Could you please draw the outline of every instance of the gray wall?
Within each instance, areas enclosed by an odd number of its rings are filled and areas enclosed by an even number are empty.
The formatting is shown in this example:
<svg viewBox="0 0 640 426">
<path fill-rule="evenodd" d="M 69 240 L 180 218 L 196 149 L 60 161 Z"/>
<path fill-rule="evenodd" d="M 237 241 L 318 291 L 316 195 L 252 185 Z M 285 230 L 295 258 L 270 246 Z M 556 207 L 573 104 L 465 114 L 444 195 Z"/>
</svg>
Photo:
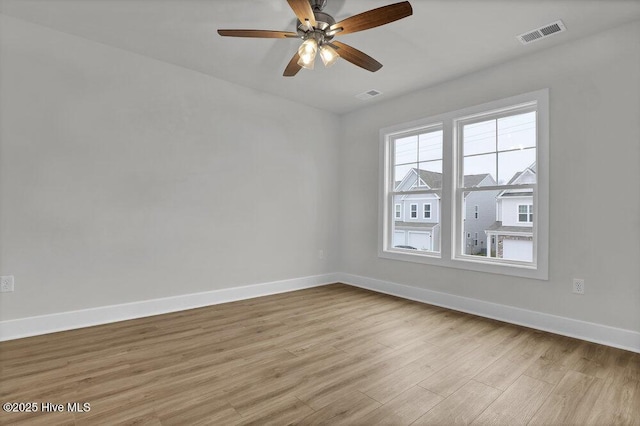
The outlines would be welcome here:
<svg viewBox="0 0 640 426">
<path fill-rule="evenodd" d="M 453 81 L 347 114 L 342 139 L 341 233 L 342 271 L 354 274 L 632 330 L 640 331 L 640 207 L 640 77 L 640 22 L 629 25 L 493 67 Z M 359 213 L 377 210 L 379 173 L 379 129 L 433 115 L 540 89 L 550 88 L 550 281 L 543 281 L 479 273 L 377 258 L 377 216 Z M 571 277 L 586 278 L 585 296 L 576 296 L 571 293 Z M 603 196 L 606 201 L 606 209 L 593 209 L 602 205 Z"/>
<path fill-rule="evenodd" d="M 337 177 L 335 171 L 340 120 L 337 116 L 224 82 L 206 75 L 0 15 L 0 273 L 16 277 L 16 292 L 0 294 L 0 320 L 6 320 L 313 275 L 335 271 Z M 325 250 L 325 259 L 318 259 L 319 249 Z"/>
<path fill-rule="evenodd" d="M 338 271 L 634 330 L 640 330 L 640 133 L 640 22 L 622 27 L 355 112 L 341 118 L 168 64 L 2 16 L 0 20 L 0 273 L 16 275 L 16 292 L 0 295 L 0 321 Z M 546 87 L 550 87 L 551 127 L 550 281 L 542 281 L 476 273 L 377 258 L 378 154 L 380 128 Z M 572 277 L 586 278 L 586 295 L 577 297 L 570 293 Z M 604 195 L 609 209 L 592 209 Z M 318 259 L 318 249 L 325 249 L 326 259 Z"/>
</svg>

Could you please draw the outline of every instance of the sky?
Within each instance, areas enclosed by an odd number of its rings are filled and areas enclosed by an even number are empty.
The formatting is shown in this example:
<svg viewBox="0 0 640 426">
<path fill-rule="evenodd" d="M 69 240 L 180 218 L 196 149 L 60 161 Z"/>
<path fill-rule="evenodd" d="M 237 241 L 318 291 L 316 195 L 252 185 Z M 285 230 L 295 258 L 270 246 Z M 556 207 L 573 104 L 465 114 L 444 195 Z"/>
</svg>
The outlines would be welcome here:
<svg viewBox="0 0 640 426">
<path fill-rule="evenodd" d="M 463 175 L 490 173 L 499 184 L 506 184 L 516 173 L 524 170 L 536 161 L 536 112 L 528 112 L 520 114 L 463 125 L 462 130 Z M 401 180 L 411 168 L 418 168 L 442 173 L 443 130 L 433 130 L 424 133 L 396 139 L 395 144 L 395 181 Z"/>
</svg>

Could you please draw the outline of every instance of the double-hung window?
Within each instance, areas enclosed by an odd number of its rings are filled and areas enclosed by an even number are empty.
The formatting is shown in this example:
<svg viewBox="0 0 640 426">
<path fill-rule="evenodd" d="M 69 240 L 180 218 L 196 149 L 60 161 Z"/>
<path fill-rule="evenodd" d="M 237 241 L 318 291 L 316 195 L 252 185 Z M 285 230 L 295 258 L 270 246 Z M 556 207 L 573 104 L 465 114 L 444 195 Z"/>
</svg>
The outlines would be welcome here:
<svg viewBox="0 0 640 426">
<path fill-rule="evenodd" d="M 548 273 L 548 90 L 542 90 L 387 128 L 381 130 L 381 165 L 379 255 L 383 257 L 478 271 L 547 279 Z M 409 222 L 398 216 L 398 205 L 409 208 Z M 407 235 L 400 245 L 394 235 Z M 422 205 L 422 214 L 418 214 L 418 205 Z"/>
<path fill-rule="evenodd" d="M 439 252 L 440 242 L 440 226 L 437 220 L 442 188 L 442 156 L 443 136 L 441 126 L 437 125 L 413 129 L 409 129 L 394 136 L 390 148 L 389 168 L 390 180 L 387 190 L 388 202 L 397 205 L 407 205 L 409 209 L 409 221 L 404 221 L 395 217 L 388 224 L 389 235 L 395 235 L 396 239 L 390 238 L 389 243 L 390 249 L 400 252 L 412 252 L 429 255 Z M 407 235 L 406 241 L 398 241 L 398 235 Z M 422 205 L 422 213 L 419 214 L 418 205 Z"/>
<path fill-rule="evenodd" d="M 431 217 L 431 204 L 423 204 L 423 219 L 430 219 Z"/>
<path fill-rule="evenodd" d="M 413 219 L 417 219 L 418 215 L 418 205 L 416 204 L 410 204 L 410 218 Z"/>
<path fill-rule="evenodd" d="M 527 205 L 519 205 L 518 208 L 518 221 L 521 222 L 526 222 L 533 223 L 533 205 L 529 204 Z"/>
<path fill-rule="evenodd" d="M 395 204 L 395 219 L 400 220 L 402 217 L 402 209 L 401 204 Z"/>
</svg>

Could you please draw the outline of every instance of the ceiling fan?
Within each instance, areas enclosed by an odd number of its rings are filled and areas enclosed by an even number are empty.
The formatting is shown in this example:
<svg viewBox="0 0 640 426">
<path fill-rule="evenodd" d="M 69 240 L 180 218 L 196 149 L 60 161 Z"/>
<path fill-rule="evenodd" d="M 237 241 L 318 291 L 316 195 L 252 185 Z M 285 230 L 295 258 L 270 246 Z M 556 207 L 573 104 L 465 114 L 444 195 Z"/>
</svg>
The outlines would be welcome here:
<svg viewBox="0 0 640 426">
<path fill-rule="evenodd" d="M 384 25 L 406 17 L 412 15 L 412 8 L 409 2 L 405 1 L 374 9 L 352 16 L 336 23 L 334 18 L 323 11 L 328 0 L 286 0 L 298 19 L 296 32 L 247 29 L 221 29 L 217 32 L 222 36 L 264 38 L 301 38 L 303 42 L 287 66 L 283 74 L 287 77 L 295 76 L 301 68 L 313 69 L 316 56 L 318 51 L 323 62 L 326 67 L 333 65 L 340 57 L 364 69 L 374 72 L 381 68 L 382 64 L 366 54 L 346 44 L 333 40 L 334 36 L 352 33 Z"/>
</svg>

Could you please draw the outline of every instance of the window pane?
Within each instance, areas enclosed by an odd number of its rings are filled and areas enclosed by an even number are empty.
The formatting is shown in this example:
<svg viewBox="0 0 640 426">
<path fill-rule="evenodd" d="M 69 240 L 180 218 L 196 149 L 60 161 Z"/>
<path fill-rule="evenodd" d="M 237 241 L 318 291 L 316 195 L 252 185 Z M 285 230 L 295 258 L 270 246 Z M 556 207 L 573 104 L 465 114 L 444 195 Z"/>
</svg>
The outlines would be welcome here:
<svg viewBox="0 0 640 426">
<path fill-rule="evenodd" d="M 412 136 L 396 139 L 394 144 L 395 148 L 395 165 L 403 164 L 412 163 L 417 163 L 418 161 L 417 154 L 418 156 L 418 135 Z"/>
<path fill-rule="evenodd" d="M 394 167 L 394 191 L 407 190 L 416 184 L 415 173 L 411 171 L 417 165 L 413 164 L 398 166 Z M 402 187 L 400 185 L 404 180 Z"/>
<path fill-rule="evenodd" d="M 393 216 L 391 235 L 391 248 L 407 250 L 413 250 L 425 252 L 440 252 L 440 227 L 439 210 L 441 193 L 435 193 L 433 194 L 425 194 L 395 195 L 393 199 L 394 213 L 397 209 L 396 205 L 400 205 L 401 215 L 399 219 L 394 214 Z M 429 217 L 425 217 L 424 211 L 429 210 Z"/>
<path fill-rule="evenodd" d="M 482 122 L 465 125 L 463 127 L 463 156 L 483 153 L 496 152 L 496 119 Z"/>
<path fill-rule="evenodd" d="M 423 162 L 419 164 L 419 170 L 420 178 L 419 185 L 425 188 L 436 189 L 442 189 L 442 161 L 435 161 Z"/>
<path fill-rule="evenodd" d="M 518 216 L 518 221 L 521 222 L 526 222 L 533 223 L 533 205 L 529 204 L 530 205 L 519 205 L 518 207 L 519 211 Z"/>
<path fill-rule="evenodd" d="M 468 157 L 464 158 L 463 170 L 464 176 L 486 174 L 490 174 L 493 179 L 496 180 L 496 154 L 487 154 Z"/>
<path fill-rule="evenodd" d="M 529 148 L 521 150 L 504 152 L 498 154 L 498 184 L 523 184 L 536 183 L 535 163 L 536 159 L 536 148 Z"/>
<path fill-rule="evenodd" d="M 513 190 L 509 191 L 476 191 L 463 193 L 463 215 L 464 225 L 461 244 L 463 254 L 528 262 L 533 262 L 533 190 Z M 478 205 L 479 217 L 475 218 L 475 205 Z"/>
<path fill-rule="evenodd" d="M 419 156 L 418 161 L 422 162 L 432 160 L 442 160 L 443 140 L 443 130 L 435 131 L 419 135 Z"/>
<path fill-rule="evenodd" d="M 520 114 L 498 119 L 498 151 L 517 149 L 521 149 L 536 146 L 536 112 L 528 112 L 530 113 Z"/>
<path fill-rule="evenodd" d="M 423 218 L 427 219 L 430 218 L 431 214 L 431 204 L 424 204 L 423 207 Z"/>
<path fill-rule="evenodd" d="M 501 191 L 495 190 L 489 191 L 471 191 L 463 193 L 463 213 L 462 253 L 468 255 L 487 256 L 488 238 L 487 231 L 498 226 L 496 214 L 497 198 Z"/>
</svg>

